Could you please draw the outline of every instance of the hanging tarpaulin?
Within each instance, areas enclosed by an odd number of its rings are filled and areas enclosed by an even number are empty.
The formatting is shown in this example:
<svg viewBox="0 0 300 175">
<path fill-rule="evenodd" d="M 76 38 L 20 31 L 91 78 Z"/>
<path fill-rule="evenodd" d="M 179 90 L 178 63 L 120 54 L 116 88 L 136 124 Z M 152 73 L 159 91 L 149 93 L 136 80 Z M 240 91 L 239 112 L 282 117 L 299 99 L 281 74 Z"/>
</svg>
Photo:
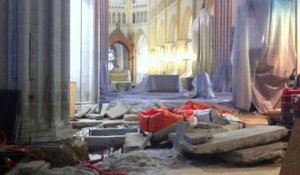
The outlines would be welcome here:
<svg viewBox="0 0 300 175">
<path fill-rule="evenodd" d="M 213 43 L 213 17 L 210 13 L 206 8 L 202 8 L 204 9 L 200 10 L 192 25 L 193 38 L 192 43 L 193 47 L 193 51 L 197 54 L 197 68 L 196 73 L 203 72 L 203 71 L 208 73 L 211 75 L 212 71 L 212 67 L 213 63 L 212 63 Z"/>
<path fill-rule="evenodd" d="M 232 85 L 233 101 L 236 107 L 244 109 L 249 109 L 252 103 L 261 112 L 266 112 L 274 109 L 279 100 L 288 75 L 291 73 L 296 64 L 296 57 L 294 40 L 295 36 L 294 25 L 294 9 L 292 0 L 246 0 L 238 9 L 237 17 L 235 28 L 232 55 Z"/>
</svg>

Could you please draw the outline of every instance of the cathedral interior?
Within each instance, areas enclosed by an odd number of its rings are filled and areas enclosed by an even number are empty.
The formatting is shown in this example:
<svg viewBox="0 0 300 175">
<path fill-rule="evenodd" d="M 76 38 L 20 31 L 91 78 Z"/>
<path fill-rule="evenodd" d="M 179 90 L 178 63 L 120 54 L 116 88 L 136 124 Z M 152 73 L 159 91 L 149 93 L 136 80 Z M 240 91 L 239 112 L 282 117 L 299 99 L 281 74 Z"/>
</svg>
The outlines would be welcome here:
<svg viewBox="0 0 300 175">
<path fill-rule="evenodd" d="M 73 172 L 77 174 L 216 174 L 223 172 L 230 174 L 293 174 L 299 170 L 300 159 L 294 156 L 300 154 L 298 139 L 300 124 L 297 120 L 300 110 L 298 102 L 300 98 L 300 64 L 298 57 L 300 49 L 300 17 L 298 0 L 46 0 L 0 0 L 0 174 L 67 174 Z M 95 151 L 100 159 L 91 157 Z M 296 166 L 287 162 L 296 162 Z M 263 150 L 271 150 L 267 154 Z"/>
</svg>

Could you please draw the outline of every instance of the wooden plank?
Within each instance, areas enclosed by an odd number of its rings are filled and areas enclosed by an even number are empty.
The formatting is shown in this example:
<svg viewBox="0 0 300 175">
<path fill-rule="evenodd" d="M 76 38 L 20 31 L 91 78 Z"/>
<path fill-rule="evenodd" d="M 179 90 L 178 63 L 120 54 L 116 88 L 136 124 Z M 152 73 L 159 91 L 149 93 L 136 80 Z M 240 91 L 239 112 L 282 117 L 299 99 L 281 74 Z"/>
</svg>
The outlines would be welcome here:
<svg viewBox="0 0 300 175">
<path fill-rule="evenodd" d="M 76 98 L 77 90 L 77 86 L 76 82 L 72 81 L 71 81 L 69 86 L 70 90 L 69 94 L 70 108 L 69 115 L 70 117 L 74 117 L 75 113 L 76 105 Z"/>
</svg>

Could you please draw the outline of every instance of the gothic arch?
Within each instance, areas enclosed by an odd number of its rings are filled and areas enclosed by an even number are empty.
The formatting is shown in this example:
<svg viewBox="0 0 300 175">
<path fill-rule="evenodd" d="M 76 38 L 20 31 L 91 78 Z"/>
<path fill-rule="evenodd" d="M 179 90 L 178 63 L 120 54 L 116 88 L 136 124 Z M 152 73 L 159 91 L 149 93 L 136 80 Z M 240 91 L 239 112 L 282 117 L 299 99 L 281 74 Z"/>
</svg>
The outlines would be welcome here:
<svg viewBox="0 0 300 175">
<path fill-rule="evenodd" d="M 170 22 L 169 27 L 168 26 L 169 32 L 168 41 L 171 42 L 176 42 L 177 38 L 177 21 L 175 15 L 173 15 Z"/>
<path fill-rule="evenodd" d="M 158 41 L 157 39 L 158 43 L 158 46 L 160 46 L 164 44 L 165 40 L 165 24 L 164 20 L 161 20 L 160 23 L 159 28 L 157 32 L 158 32 Z"/>
<path fill-rule="evenodd" d="M 181 38 L 184 39 L 190 39 L 189 37 L 189 33 L 191 26 L 191 22 L 193 18 L 193 14 L 191 8 L 189 7 L 187 7 L 184 13 L 182 26 Z"/>
<path fill-rule="evenodd" d="M 121 30 L 117 28 L 114 32 L 111 33 L 109 40 L 109 45 L 111 46 L 116 43 L 119 43 L 123 45 L 126 49 L 128 53 L 128 69 L 130 70 L 131 76 L 132 77 L 133 77 L 133 73 L 134 69 L 133 64 L 134 56 L 133 52 L 134 48 L 134 45 L 131 40 L 127 39 L 124 35 Z"/>
</svg>

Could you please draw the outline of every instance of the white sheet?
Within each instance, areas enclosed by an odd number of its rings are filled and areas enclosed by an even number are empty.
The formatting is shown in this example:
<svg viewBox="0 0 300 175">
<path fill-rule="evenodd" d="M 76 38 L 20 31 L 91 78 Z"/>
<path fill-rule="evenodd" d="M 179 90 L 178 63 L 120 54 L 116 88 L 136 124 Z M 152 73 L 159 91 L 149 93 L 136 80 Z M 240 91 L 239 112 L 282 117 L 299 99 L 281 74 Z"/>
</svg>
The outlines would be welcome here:
<svg viewBox="0 0 300 175">
<path fill-rule="evenodd" d="M 296 63 L 296 56 L 294 42 L 295 35 L 294 26 L 294 8 L 292 0 L 245 0 L 238 9 L 234 38 L 232 54 L 232 88 L 233 102 L 235 106 L 247 110 L 250 108 L 252 102 L 260 112 L 266 112 L 273 109 L 276 105 L 282 93 L 282 89 L 285 85 L 287 77 L 291 72 Z"/>
</svg>

